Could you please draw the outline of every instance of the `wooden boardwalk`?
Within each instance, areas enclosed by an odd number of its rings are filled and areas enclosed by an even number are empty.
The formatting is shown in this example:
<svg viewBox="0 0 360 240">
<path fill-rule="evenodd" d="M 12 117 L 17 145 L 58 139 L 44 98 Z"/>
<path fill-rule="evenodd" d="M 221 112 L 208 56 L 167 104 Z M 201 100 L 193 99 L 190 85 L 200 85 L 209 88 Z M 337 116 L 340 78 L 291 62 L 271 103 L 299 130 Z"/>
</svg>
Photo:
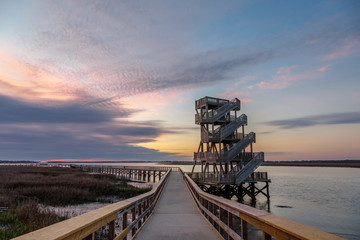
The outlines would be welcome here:
<svg viewBox="0 0 360 240">
<path fill-rule="evenodd" d="M 163 191 L 163 193 L 153 214 L 142 230 L 136 238 L 137 240 L 158 239 L 205 239 L 209 240 L 216 239 L 220 239 L 214 230 L 206 221 L 197 208 L 183 179 L 181 172 L 173 171 Z"/>
</svg>

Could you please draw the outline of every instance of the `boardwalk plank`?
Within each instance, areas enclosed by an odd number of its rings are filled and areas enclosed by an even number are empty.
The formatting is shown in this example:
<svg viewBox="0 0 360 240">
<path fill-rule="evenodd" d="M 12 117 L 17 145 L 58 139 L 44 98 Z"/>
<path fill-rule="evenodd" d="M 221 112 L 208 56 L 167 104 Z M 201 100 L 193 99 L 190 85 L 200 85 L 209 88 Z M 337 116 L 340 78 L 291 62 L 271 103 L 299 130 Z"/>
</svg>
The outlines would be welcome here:
<svg viewBox="0 0 360 240">
<path fill-rule="evenodd" d="M 157 207 L 150 220 L 140 232 L 136 239 L 138 240 L 159 239 L 205 239 L 210 240 L 215 239 L 219 239 L 217 234 L 200 214 L 183 180 L 182 173 L 174 171 L 171 174 Z"/>
</svg>

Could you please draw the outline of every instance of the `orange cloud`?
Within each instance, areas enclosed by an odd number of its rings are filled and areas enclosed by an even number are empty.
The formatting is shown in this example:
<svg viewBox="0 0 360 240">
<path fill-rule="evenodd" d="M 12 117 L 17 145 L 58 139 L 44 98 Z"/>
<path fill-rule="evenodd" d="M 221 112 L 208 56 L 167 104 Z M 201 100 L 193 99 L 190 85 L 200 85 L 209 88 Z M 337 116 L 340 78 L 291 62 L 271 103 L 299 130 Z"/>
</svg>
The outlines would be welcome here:
<svg viewBox="0 0 360 240">
<path fill-rule="evenodd" d="M 11 55 L 0 49 L 0 94 L 12 97 L 16 96 L 21 99 L 38 102 L 45 102 L 49 100 L 62 101 L 67 101 L 74 100 L 78 97 L 73 93 L 75 91 L 65 84 L 70 80 L 62 76 L 51 73 L 17 59 L 15 56 Z"/>
</svg>

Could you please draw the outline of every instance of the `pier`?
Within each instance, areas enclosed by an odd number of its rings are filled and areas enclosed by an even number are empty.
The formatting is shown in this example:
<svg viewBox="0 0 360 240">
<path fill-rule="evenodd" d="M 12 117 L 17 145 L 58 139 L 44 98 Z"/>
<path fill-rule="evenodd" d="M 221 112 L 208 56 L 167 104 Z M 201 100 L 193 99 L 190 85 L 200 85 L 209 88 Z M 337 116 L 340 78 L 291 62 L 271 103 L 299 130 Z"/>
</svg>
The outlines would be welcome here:
<svg viewBox="0 0 360 240">
<path fill-rule="evenodd" d="M 204 192 L 188 175 L 178 168 L 167 168 L 163 176 L 154 186 L 150 192 L 106 206 L 84 214 L 49 226 L 16 238 L 18 240 L 85 239 L 96 239 L 96 232 L 100 229 L 105 232 L 108 240 L 133 239 L 224 239 L 230 240 L 235 239 L 252 239 L 250 230 L 255 228 L 262 233 L 262 239 L 267 240 L 273 237 L 277 239 L 343 239 L 334 235 L 322 231 L 272 214 L 246 205 Z M 119 172 L 122 167 L 114 167 L 108 168 L 91 166 L 82 169 L 92 171 L 106 171 L 112 174 Z M 143 166 L 143 170 L 150 170 Z M 158 169 L 163 171 L 166 169 Z"/>
</svg>

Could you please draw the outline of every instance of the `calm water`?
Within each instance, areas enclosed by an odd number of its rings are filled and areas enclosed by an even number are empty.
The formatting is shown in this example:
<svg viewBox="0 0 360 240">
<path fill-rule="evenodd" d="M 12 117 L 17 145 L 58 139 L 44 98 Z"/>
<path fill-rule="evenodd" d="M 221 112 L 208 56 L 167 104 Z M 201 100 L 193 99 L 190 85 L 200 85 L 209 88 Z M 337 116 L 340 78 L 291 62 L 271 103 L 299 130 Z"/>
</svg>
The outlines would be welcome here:
<svg viewBox="0 0 360 240">
<path fill-rule="evenodd" d="M 350 168 L 309 167 L 260 167 L 258 171 L 268 171 L 272 182 L 270 186 L 271 199 L 270 204 L 270 210 L 273 214 L 287 218 L 337 235 L 349 239 L 360 239 L 360 169 Z M 280 208 L 275 206 L 277 205 L 284 205 L 292 208 Z"/>
<path fill-rule="evenodd" d="M 360 168 L 350 168 L 310 167 L 272 167 L 261 167 L 256 171 L 267 171 L 272 181 L 270 188 L 271 200 L 268 207 L 265 197 L 258 199 L 256 207 L 270 212 L 276 215 L 335 234 L 348 239 L 360 239 Z M 191 171 L 192 166 L 170 165 L 174 167 L 180 167 L 185 171 Z M 287 208 L 277 207 L 277 205 L 287 206 Z"/>
</svg>

